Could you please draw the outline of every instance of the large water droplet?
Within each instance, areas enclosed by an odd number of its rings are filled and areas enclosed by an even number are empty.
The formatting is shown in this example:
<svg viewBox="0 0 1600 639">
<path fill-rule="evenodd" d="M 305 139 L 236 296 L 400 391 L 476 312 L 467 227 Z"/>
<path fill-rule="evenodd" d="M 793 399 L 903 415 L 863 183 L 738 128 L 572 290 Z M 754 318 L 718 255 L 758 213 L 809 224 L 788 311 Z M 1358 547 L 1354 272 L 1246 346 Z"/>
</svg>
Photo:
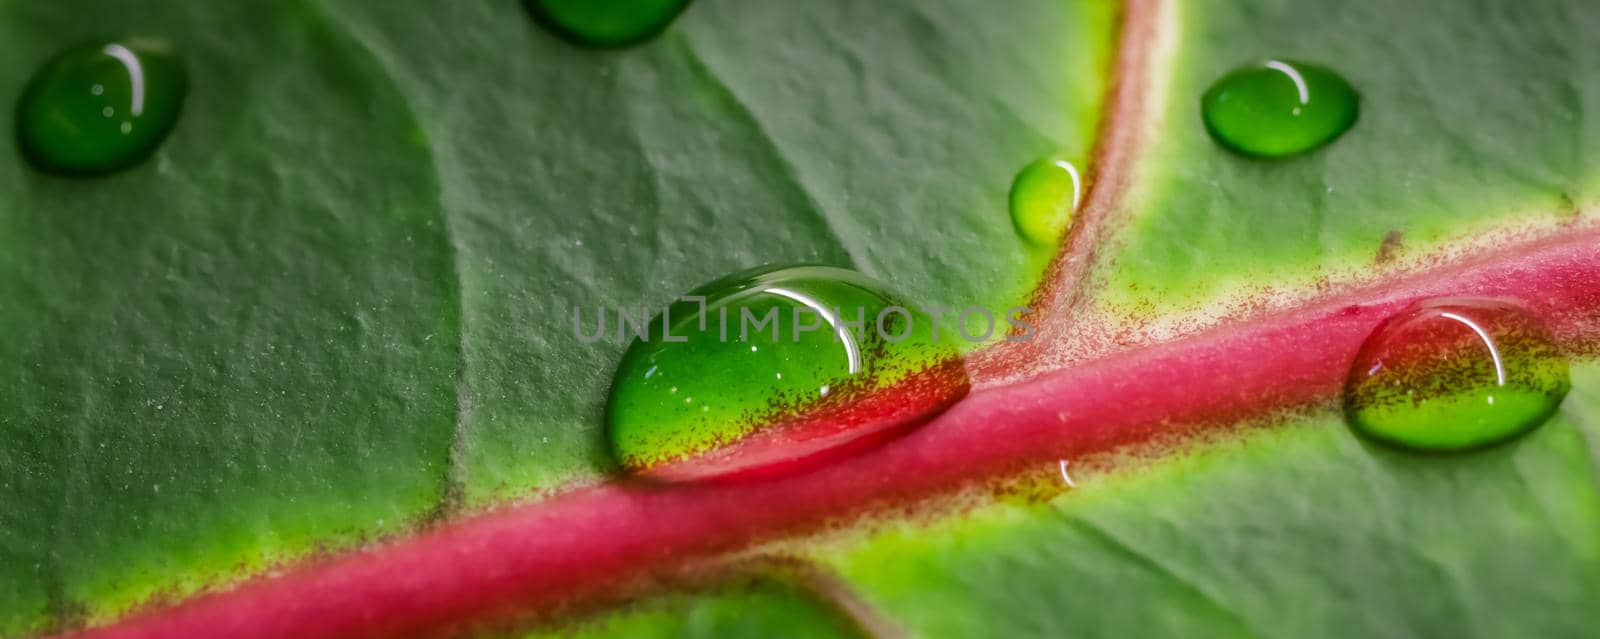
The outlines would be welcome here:
<svg viewBox="0 0 1600 639">
<path fill-rule="evenodd" d="M 689 4 L 689 0 L 526 0 L 526 5 L 538 21 L 565 39 L 584 45 L 600 47 L 619 47 L 644 41 L 663 31 Z"/>
<path fill-rule="evenodd" d="M 152 153 L 175 125 L 187 90 L 186 76 L 180 60 L 168 45 L 158 41 L 132 39 L 88 42 L 65 50 L 36 71 L 23 93 L 17 109 L 18 142 L 27 159 L 40 169 L 69 174 L 104 174 L 132 165 Z"/>
<path fill-rule="evenodd" d="M 1269 60 L 1260 64 L 1234 70 L 1215 82 L 1202 97 L 1202 115 L 1207 129 L 1217 142 L 1239 153 L 1262 157 L 1284 157 L 1315 149 L 1337 138 L 1354 124 L 1359 114 L 1359 95 L 1341 76 L 1321 66 L 1298 62 Z"/>
<path fill-rule="evenodd" d="M 1052 157 L 1036 161 L 1023 168 L 1014 179 L 1009 196 L 1009 207 L 1013 223 L 1019 235 L 1032 245 L 1055 247 L 1072 219 L 1082 194 L 1082 181 L 1076 166 L 1065 160 Z"/>
<path fill-rule="evenodd" d="M 934 326 L 929 316 L 887 292 L 881 284 L 850 271 L 828 267 L 760 268 L 735 274 L 694 290 L 651 321 L 649 339 L 635 338 L 618 367 L 608 399 L 608 423 L 611 448 L 620 466 L 637 475 L 674 481 L 771 475 L 793 471 L 892 438 L 964 396 L 969 384 L 955 343 L 954 326 Z"/>
<path fill-rule="evenodd" d="M 1350 424 L 1359 432 L 1380 441 L 1407 448 L 1434 451 L 1462 450 L 1508 440 L 1536 428 L 1553 414 L 1570 388 L 1568 365 L 1547 328 L 1534 316 L 1515 303 L 1479 298 L 1440 298 L 1417 303 L 1381 324 L 1364 343 L 1348 376 L 1344 406 Z"/>
</svg>

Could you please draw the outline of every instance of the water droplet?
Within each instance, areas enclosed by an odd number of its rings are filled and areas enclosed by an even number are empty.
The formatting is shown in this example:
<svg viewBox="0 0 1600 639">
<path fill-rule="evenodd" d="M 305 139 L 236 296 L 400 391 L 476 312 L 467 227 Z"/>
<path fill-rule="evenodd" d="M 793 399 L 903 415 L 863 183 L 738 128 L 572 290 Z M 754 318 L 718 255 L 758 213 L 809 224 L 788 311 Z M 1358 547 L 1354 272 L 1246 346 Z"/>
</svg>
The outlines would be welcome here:
<svg viewBox="0 0 1600 639">
<path fill-rule="evenodd" d="M 888 292 L 881 284 L 851 271 L 818 265 L 758 269 L 738 273 L 693 290 L 650 322 L 651 335 L 634 339 L 617 369 L 608 400 L 607 417 L 611 450 L 622 468 L 637 475 L 670 481 L 767 476 L 796 470 L 887 440 L 933 415 L 967 393 L 968 380 L 948 325 L 934 339 L 932 319 Z M 706 399 L 690 405 L 677 399 L 686 396 Z"/>
<path fill-rule="evenodd" d="M 689 5 L 689 0 L 525 0 L 526 6 L 539 22 L 567 40 L 583 45 L 601 47 L 620 47 L 644 41 L 663 31 Z"/>
<path fill-rule="evenodd" d="M 1234 70 L 1215 82 L 1202 97 L 1202 115 L 1208 131 L 1219 144 L 1243 154 L 1261 157 L 1283 157 L 1310 151 L 1337 138 L 1354 124 L 1359 114 L 1359 95 L 1342 76 L 1321 66 L 1299 62 L 1269 60 L 1262 63 Z"/>
<path fill-rule="evenodd" d="M 69 48 L 43 65 L 31 78 L 18 105 L 18 141 L 27 159 L 40 169 L 67 174 L 104 174 L 130 166 L 152 153 L 175 125 L 187 90 L 186 75 L 176 54 L 164 42 L 145 40 L 100 40 Z"/>
<path fill-rule="evenodd" d="M 1025 240 L 1035 245 L 1053 247 L 1057 245 L 1063 233 L 1069 225 L 1076 210 L 1082 193 L 1081 175 L 1073 164 L 1063 159 L 1050 157 L 1035 161 L 1022 169 L 1014 179 L 1009 196 L 1009 205 L 1012 221 L 1019 235 Z"/>
<path fill-rule="evenodd" d="M 1440 298 L 1418 302 L 1380 325 L 1363 345 L 1350 371 L 1345 390 L 1345 412 L 1354 430 L 1380 441 L 1411 449 L 1435 451 L 1463 450 L 1508 440 L 1538 427 L 1553 414 L 1570 388 L 1569 366 L 1544 324 L 1514 302 L 1480 298 Z"/>
</svg>

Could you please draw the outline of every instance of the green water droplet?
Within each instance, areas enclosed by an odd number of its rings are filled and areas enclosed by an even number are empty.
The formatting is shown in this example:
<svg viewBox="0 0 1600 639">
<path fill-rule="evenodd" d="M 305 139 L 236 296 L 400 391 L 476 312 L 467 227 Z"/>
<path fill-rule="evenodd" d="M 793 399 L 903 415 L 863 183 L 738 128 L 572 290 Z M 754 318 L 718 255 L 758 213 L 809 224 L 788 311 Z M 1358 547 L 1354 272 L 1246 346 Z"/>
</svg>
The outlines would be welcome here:
<svg viewBox="0 0 1600 639">
<path fill-rule="evenodd" d="M 18 105 L 18 142 L 25 156 L 39 169 L 68 174 L 105 174 L 133 165 L 153 152 L 176 124 L 187 89 L 187 79 L 180 60 L 170 47 L 160 41 L 128 39 L 93 41 L 67 49 L 43 65 L 31 78 Z"/>
<path fill-rule="evenodd" d="M 619 47 L 644 41 L 662 32 L 689 5 L 689 0 L 526 0 L 526 5 L 538 21 L 564 38 L 582 45 L 601 47 Z"/>
<path fill-rule="evenodd" d="M 650 321 L 648 339 L 635 338 L 618 366 L 608 400 L 607 415 L 610 446 L 621 468 L 638 475 L 673 481 L 760 476 L 789 472 L 891 438 L 964 396 L 969 384 L 955 343 L 955 326 L 939 326 L 936 338 L 931 317 L 889 293 L 881 284 L 851 271 L 822 266 L 796 266 L 743 271 L 693 290 Z"/>
<path fill-rule="evenodd" d="M 1055 247 L 1071 221 L 1079 203 L 1082 191 L 1082 181 L 1079 172 L 1071 162 L 1059 158 L 1051 157 L 1035 161 L 1022 169 L 1014 179 L 1009 195 L 1009 205 L 1012 221 L 1017 232 L 1025 240 L 1034 245 Z"/>
<path fill-rule="evenodd" d="M 1345 409 L 1349 422 L 1358 432 L 1380 441 L 1405 448 L 1433 451 L 1463 450 L 1509 440 L 1538 427 L 1554 413 L 1570 388 L 1568 365 L 1547 328 L 1537 318 L 1513 302 L 1477 298 L 1440 298 L 1419 302 L 1381 324 L 1364 343 L 1352 367 L 1345 389 Z"/>
<path fill-rule="evenodd" d="M 1354 124 L 1359 114 L 1359 95 L 1341 76 L 1321 66 L 1299 62 L 1269 60 L 1260 64 L 1234 70 L 1215 82 L 1202 97 L 1202 115 L 1209 133 L 1221 145 L 1243 154 L 1262 157 L 1283 157 L 1310 151 L 1337 138 Z"/>
</svg>

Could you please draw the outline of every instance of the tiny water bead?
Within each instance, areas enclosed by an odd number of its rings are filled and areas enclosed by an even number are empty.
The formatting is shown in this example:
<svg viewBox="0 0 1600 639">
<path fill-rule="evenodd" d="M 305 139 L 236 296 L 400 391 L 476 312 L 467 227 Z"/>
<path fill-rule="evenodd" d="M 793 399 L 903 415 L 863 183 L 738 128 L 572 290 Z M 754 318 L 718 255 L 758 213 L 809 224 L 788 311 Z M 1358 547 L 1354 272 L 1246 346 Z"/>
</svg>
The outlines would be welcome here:
<svg viewBox="0 0 1600 639">
<path fill-rule="evenodd" d="M 1048 157 L 1031 163 L 1022 169 L 1014 179 L 1009 195 L 1009 205 L 1012 221 L 1019 235 L 1028 242 L 1036 246 L 1053 247 L 1059 242 L 1062 234 L 1070 224 L 1079 203 L 1082 191 L 1082 182 L 1079 171 L 1071 162 L 1060 158 Z"/>
<path fill-rule="evenodd" d="M 660 33 L 686 8 L 690 0 L 525 0 L 527 7 L 539 22 L 566 39 L 584 45 L 600 47 L 619 47 L 644 41 Z"/>
<path fill-rule="evenodd" d="M 793 266 L 740 272 L 688 292 L 650 321 L 645 333 L 630 325 L 635 336 L 618 367 L 608 399 L 607 418 L 611 450 L 620 467 L 634 475 L 669 481 L 744 478 L 781 474 L 885 441 L 928 418 L 966 394 L 969 385 L 951 326 L 935 327 L 932 318 L 888 292 L 884 286 L 850 270 L 819 266 Z"/>
<path fill-rule="evenodd" d="M 127 39 L 94 41 L 69 48 L 43 65 L 32 77 L 20 99 L 17 116 L 18 143 L 28 160 L 42 170 L 71 174 L 106 174 L 137 163 L 155 150 L 176 124 L 187 89 L 187 78 L 179 57 L 165 43 L 153 40 Z"/>
<path fill-rule="evenodd" d="M 1215 82 L 1202 97 L 1202 117 L 1211 136 L 1220 144 L 1241 154 L 1272 158 L 1290 156 L 1315 149 L 1337 138 L 1354 124 L 1359 114 L 1359 95 L 1344 78 L 1330 70 L 1314 64 L 1277 60 L 1269 60 L 1259 64 L 1234 70 Z"/>
<path fill-rule="evenodd" d="M 1515 303 L 1485 298 L 1437 298 L 1416 303 L 1382 323 L 1364 343 L 1350 371 L 1345 390 L 1345 412 L 1352 427 L 1361 434 L 1392 445 L 1424 451 L 1459 451 L 1509 440 L 1536 428 L 1554 413 L 1570 388 L 1569 366 L 1543 322 Z"/>
</svg>

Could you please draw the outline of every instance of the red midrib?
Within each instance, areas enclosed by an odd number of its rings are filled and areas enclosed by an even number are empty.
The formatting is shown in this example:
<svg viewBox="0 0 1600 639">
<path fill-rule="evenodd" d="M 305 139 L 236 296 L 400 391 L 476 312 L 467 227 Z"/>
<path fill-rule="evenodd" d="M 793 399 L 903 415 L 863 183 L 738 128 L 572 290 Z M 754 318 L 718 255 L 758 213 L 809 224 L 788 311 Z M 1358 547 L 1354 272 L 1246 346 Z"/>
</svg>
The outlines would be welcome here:
<svg viewBox="0 0 1600 639">
<path fill-rule="evenodd" d="M 1189 428 L 1227 425 L 1275 409 L 1331 401 L 1361 343 L 1377 323 L 1416 299 L 1437 295 L 1482 295 L 1519 299 L 1546 320 L 1564 345 L 1589 350 L 1600 337 L 1600 231 L 1586 231 L 1289 312 L 1247 321 L 1176 341 L 1077 365 L 1018 384 L 979 390 L 927 425 L 881 448 L 805 474 L 769 481 L 651 488 L 614 483 L 464 521 L 392 545 L 324 563 L 84 633 L 93 637 L 291 637 L 299 639 L 412 636 L 441 630 L 463 620 L 486 619 L 589 597 L 654 570 L 732 551 L 769 538 L 813 531 L 829 519 L 856 515 L 950 490 L 966 482 L 1060 459 L 1069 459 Z"/>
</svg>

